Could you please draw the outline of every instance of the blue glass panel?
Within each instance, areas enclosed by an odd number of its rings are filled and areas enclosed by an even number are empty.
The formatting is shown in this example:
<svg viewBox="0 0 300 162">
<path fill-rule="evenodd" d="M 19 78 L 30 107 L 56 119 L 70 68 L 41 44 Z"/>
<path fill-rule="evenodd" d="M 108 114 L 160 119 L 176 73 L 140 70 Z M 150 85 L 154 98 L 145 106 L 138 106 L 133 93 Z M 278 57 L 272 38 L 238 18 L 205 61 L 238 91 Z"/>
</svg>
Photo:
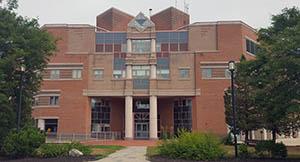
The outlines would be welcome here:
<svg viewBox="0 0 300 162">
<path fill-rule="evenodd" d="M 157 61 L 157 67 L 160 69 L 169 69 L 169 59 L 167 58 L 158 58 Z"/>
<path fill-rule="evenodd" d="M 114 43 L 121 44 L 125 44 L 127 41 L 127 37 L 126 33 L 114 33 Z"/>
<path fill-rule="evenodd" d="M 96 33 L 96 44 L 104 44 L 105 42 L 105 33 Z"/>
<path fill-rule="evenodd" d="M 188 32 L 186 31 L 182 32 L 179 32 L 179 43 L 188 43 Z"/>
<path fill-rule="evenodd" d="M 108 44 L 113 44 L 114 37 L 113 39 L 113 37 L 114 33 L 105 33 L 105 43 Z"/>
<path fill-rule="evenodd" d="M 123 70 L 125 67 L 125 59 L 121 58 L 115 58 L 114 61 L 114 70 Z"/>
<path fill-rule="evenodd" d="M 178 43 L 179 37 L 179 36 L 178 32 L 170 32 L 170 43 Z"/>
<path fill-rule="evenodd" d="M 156 39 L 157 43 L 168 43 L 169 41 L 169 32 L 157 32 L 156 35 Z"/>
</svg>

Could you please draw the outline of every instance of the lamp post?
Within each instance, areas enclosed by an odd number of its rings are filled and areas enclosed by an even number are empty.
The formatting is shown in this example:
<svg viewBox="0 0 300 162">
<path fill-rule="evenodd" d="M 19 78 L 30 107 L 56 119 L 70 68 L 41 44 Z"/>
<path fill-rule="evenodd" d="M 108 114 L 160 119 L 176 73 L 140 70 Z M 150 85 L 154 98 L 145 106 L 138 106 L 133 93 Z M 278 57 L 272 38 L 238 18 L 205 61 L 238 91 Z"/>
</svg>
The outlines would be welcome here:
<svg viewBox="0 0 300 162">
<path fill-rule="evenodd" d="M 23 75 L 25 71 L 25 69 L 24 65 L 21 65 L 20 68 L 20 78 L 19 93 L 19 101 L 17 115 L 17 131 L 21 130 L 20 129 L 21 115 L 22 100 L 22 96 L 23 80 Z"/>
<path fill-rule="evenodd" d="M 235 62 L 233 61 L 229 61 L 228 66 L 228 68 L 231 73 L 231 97 L 232 103 L 233 119 L 233 127 L 234 141 L 235 155 L 236 159 L 238 156 L 237 143 L 237 139 L 236 132 L 237 134 L 236 127 L 236 114 L 235 99 L 235 95 L 234 78 L 234 73 L 236 69 L 235 68 Z"/>
</svg>

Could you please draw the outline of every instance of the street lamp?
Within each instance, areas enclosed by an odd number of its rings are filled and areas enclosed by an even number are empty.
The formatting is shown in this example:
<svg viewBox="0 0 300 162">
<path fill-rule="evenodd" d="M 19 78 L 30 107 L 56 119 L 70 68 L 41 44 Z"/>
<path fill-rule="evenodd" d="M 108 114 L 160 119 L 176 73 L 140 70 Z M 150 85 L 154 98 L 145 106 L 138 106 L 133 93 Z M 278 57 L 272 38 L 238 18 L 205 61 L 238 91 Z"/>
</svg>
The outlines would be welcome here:
<svg viewBox="0 0 300 162">
<path fill-rule="evenodd" d="M 22 99 L 22 95 L 23 81 L 23 75 L 25 71 L 25 67 L 26 66 L 22 65 L 20 67 L 20 78 L 19 93 L 19 101 L 17 115 L 17 130 L 19 131 L 20 129 L 21 115 Z"/>
<path fill-rule="evenodd" d="M 234 73 L 236 69 L 235 64 L 235 62 L 233 61 L 229 61 L 228 64 L 228 68 L 231 73 L 231 96 L 232 102 L 233 118 L 233 129 L 234 139 L 235 155 L 236 159 L 238 156 L 237 143 L 237 139 L 236 132 L 237 134 L 236 127 L 236 115 L 235 100 L 235 96 L 234 79 Z"/>
</svg>

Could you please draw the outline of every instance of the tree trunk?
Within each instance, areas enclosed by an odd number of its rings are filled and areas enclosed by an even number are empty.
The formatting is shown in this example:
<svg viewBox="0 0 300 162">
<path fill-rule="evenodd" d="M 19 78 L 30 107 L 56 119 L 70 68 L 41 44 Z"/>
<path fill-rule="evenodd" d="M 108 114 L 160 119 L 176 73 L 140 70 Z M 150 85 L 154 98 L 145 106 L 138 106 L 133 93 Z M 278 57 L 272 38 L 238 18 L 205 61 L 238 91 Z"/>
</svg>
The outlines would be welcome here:
<svg viewBox="0 0 300 162">
<path fill-rule="evenodd" d="M 274 128 L 272 131 L 272 140 L 275 144 L 276 142 L 276 130 Z"/>
<path fill-rule="evenodd" d="M 245 142 L 248 146 L 249 136 L 249 131 L 247 129 L 245 132 Z"/>
</svg>

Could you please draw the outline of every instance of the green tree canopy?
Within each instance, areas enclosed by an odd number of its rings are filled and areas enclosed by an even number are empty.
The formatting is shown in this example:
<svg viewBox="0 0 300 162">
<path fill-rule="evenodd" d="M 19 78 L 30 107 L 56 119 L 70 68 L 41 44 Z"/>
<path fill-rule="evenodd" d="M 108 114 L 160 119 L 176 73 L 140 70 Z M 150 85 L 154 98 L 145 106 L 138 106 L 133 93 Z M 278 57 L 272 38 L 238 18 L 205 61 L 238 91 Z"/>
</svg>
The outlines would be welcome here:
<svg viewBox="0 0 300 162">
<path fill-rule="evenodd" d="M 8 6 L 8 8 L 0 7 L 0 84 L 0 116 L 1 132 L 2 134 L 2 129 L 8 130 L 14 128 L 16 125 L 16 112 L 18 104 L 21 78 L 20 65 L 25 66 L 26 70 L 23 74 L 23 82 L 22 109 L 22 126 L 28 121 L 31 120 L 31 108 L 33 101 L 33 97 L 39 89 L 42 78 L 42 72 L 45 67 L 50 56 L 56 48 L 55 41 L 53 37 L 45 31 L 40 28 L 36 19 L 30 19 L 17 15 L 18 14 L 11 10 L 17 6 L 16 1 L 10 1 L 12 6 Z M 1 134 L 0 140 L 4 136 Z"/>
<path fill-rule="evenodd" d="M 282 10 L 282 13 L 272 16 L 272 23 L 270 27 L 260 29 L 258 33 L 258 38 L 260 45 L 259 51 L 255 60 L 243 62 L 238 66 L 237 83 L 238 88 L 245 86 L 249 89 L 248 96 L 239 96 L 248 102 L 253 102 L 254 108 L 258 114 L 259 120 L 256 121 L 261 127 L 272 131 L 274 142 L 276 139 L 276 133 L 280 134 L 294 130 L 299 130 L 300 126 L 300 12 L 298 8 L 295 7 L 291 8 L 286 8 Z"/>
</svg>

